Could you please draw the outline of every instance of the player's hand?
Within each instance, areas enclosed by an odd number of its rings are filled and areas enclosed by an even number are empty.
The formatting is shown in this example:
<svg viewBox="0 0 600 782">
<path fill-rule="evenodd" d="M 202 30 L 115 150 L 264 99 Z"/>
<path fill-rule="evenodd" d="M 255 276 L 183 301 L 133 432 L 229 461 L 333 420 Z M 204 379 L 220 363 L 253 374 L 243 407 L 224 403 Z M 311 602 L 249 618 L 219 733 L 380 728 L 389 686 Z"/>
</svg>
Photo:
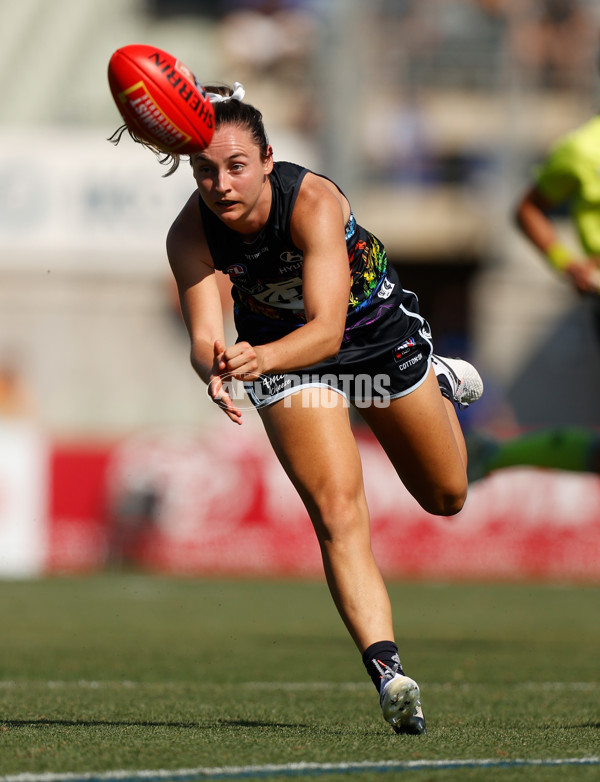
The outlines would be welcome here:
<svg viewBox="0 0 600 782">
<path fill-rule="evenodd" d="M 224 349 L 220 354 L 220 361 L 219 370 L 224 373 L 240 381 L 250 381 L 259 379 L 263 371 L 262 362 L 262 351 L 260 346 L 253 346 L 246 342 L 240 342 Z"/>
<path fill-rule="evenodd" d="M 599 259 L 590 258 L 583 261 L 574 261 L 566 268 L 565 272 L 580 293 L 593 293 L 600 294 L 600 270 Z"/>
<path fill-rule="evenodd" d="M 242 414 L 240 409 L 234 405 L 225 383 L 223 382 L 232 377 L 231 373 L 227 369 L 227 362 L 224 356 L 225 350 L 225 346 L 217 339 L 214 344 L 214 355 L 213 366 L 208 385 L 208 392 L 215 403 L 219 405 L 233 422 L 241 425 L 242 421 Z"/>
</svg>

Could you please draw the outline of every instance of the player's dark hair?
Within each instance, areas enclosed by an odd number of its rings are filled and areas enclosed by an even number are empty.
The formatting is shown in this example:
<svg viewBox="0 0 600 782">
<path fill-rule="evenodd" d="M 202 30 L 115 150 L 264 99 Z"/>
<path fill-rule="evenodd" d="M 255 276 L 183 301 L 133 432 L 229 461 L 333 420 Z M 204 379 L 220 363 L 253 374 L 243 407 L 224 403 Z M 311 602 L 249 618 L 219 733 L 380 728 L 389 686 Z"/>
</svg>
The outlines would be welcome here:
<svg viewBox="0 0 600 782">
<path fill-rule="evenodd" d="M 139 135 L 126 124 L 123 124 L 107 139 L 116 146 L 121 140 L 122 136 L 126 133 L 136 142 L 150 149 L 157 157 L 162 165 L 171 165 L 170 169 L 162 176 L 169 176 L 177 170 L 180 162 L 180 154 L 169 152 Z"/>
<path fill-rule="evenodd" d="M 223 125 L 231 124 L 248 130 L 259 149 L 263 160 L 267 159 L 269 142 L 265 131 L 262 114 L 259 110 L 250 104 L 234 99 L 212 103 L 215 115 L 215 130 Z M 169 169 L 163 176 L 170 176 L 178 169 L 182 155 L 165 149 L 149 141 L 125 124 L 117 129 L 107 140 L 117 146 L 125 132 L 135 141 L 148 148 L 155 154 L 162 165 L 170 165 Z M 234 93 L 229 86 L 205 86 L 205 90 L 210 93 L 214 93 L 228 97 Z"/>
<path fill-rule="evenodd" d="M 233 99 L 212 103 L 215 114 L 215 128 L 228 124 L 235 125 L 248 130 L 252 136 L 254 141 L 259 148 L 263 161 L 267 157 L 269 144 L 263 121 L 263 115 L 254 105 Z M 212 86 L 205 86 L 206 92 L 222 95 L 228 97 L 234 93 L 229 86 Z"/>
</svg>

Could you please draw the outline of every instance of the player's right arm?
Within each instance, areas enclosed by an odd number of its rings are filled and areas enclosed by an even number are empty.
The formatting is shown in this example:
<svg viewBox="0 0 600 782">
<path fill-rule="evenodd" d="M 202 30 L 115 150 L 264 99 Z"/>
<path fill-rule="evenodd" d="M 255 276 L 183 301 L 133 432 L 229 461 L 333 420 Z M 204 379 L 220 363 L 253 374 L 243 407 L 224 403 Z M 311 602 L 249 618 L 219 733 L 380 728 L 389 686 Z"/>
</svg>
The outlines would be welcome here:
<svg viewBox="0 0 600 782">
<path fill-rule="evenodd" d="M 232 403 L 220 380 L 224 365 L 222 354 L 225 349 L 224 321 L 220 294 L 216 279 L 216 272 L 205 236 L 196 192 L 192 195 L 175 220 L 168 233 L 166 242 L 168 259 L 176 282 L 184 321 L 190 337 L 191 347 L 190 357 L 193 368 L 208 386 L 211 397 L 221 403 L 230 419 L 240 424 L 241 413 Z"/>
</svg>

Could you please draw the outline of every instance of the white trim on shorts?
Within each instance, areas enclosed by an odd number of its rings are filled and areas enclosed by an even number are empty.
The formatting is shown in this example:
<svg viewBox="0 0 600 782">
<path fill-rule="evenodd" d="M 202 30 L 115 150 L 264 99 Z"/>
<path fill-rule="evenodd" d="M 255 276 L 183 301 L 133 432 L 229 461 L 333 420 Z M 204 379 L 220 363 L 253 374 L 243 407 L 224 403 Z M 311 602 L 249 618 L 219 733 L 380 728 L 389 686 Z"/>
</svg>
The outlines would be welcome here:
<svg viewBox="0 0 600 782">
<path fill-rule="evenodd" d="M 254 393 L 245 388 L 246 392 L 256 410 L 259 410 L 303 390 L 310 388 L 325 388 L 334 391 L 339 394 L 350 404 L 352 403 L 348 398 L 346 393 L 341 389 L 322 382 L 315 381 L 301 384 L 281 391 L 274 395 L 256 403 L 253 399 Z M 281 373 L 284 374 L 294 374 L 292 373 Z"/>
<path fill-rule="evenodd" d="M 421 386 L 425 381 L 429 374 L 432 358 L 431 354 L 427 359 L 427 369 L 422 378 L 416 383 L 408 389 L 402 392 L 388 396 L 390 397 L 385 398 L 392 400 L 403 397 L 411 393 Z M 432 346 L 431 340 L 426 340 L 429 341 Z"/>
</svg>

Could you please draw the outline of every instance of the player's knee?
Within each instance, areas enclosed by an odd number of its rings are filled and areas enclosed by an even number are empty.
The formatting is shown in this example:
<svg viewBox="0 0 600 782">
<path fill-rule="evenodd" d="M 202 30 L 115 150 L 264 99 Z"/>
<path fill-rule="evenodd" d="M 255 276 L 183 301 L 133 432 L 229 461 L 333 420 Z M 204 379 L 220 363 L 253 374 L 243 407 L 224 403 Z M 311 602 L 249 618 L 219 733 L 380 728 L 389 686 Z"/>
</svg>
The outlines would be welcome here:
<svg viewBox="0 0 600 782">
<path fill-rule="evenodd" d="M 436 515 L 449 517 L 455 515 L 461 511 L 466 500 L 467 492 L 467 485 L 466 482 L 452 487 L 441 487 L 436 491 L 429 493 L 425 501 L 421 503 L 422 507 L 431 514 Z"/>
<path fill-rule="evenodd" d="M 320 541 L 333 540 L 340 542 L 347 538 L 356 528 L 360 526 L 364 516 L 361 499 L 354 491 L 348 491 L 338 488 L 338 490 L 322 493 L 318 498 L 314 498 L 314 510 L 311 514 Z"/>
<path fill-rule="evenodd" d="M 466 500 L 466 490 L 465 493 L 459 495 L 455 494 L 446 496 L 443 501 L 439 515 L 446 516 L 451 516 L 455 515 L 461 511 Z"/>
</svg>

